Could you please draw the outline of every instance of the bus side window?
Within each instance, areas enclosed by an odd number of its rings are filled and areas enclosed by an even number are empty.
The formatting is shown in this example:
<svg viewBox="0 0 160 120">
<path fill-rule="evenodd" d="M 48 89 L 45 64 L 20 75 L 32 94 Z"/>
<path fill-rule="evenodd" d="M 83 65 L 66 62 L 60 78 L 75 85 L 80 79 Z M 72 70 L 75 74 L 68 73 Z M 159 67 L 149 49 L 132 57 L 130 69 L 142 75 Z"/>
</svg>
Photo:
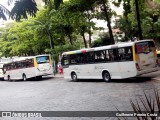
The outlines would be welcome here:
<svg viewBox="0 0 160 120">
<path fill-rule="evenodd" d="M 132 49 L 132 47 L 122 47 L 124 48 L 119 48 L 118 51 L 119 59 L 120 61 L 124 61 L 133 60 Z"/>
<path fill-rule="evenodd" d="M 132 51 L 131 47 L 126 47 L 125 50 L 125 54 L 126 58 L 125 56 L 126 60 L 133 60 Z"/>
<path fill-rule="evenodd" d="M 69 56 L 65 55 L 62 56 L 61 64 L 64 65 L 68 65 L 69 63 Z"/>
<path fill-rule="evenodd" d="M 70 64 L 75 64 L 76 62 L 76 55 L 74 54 L 72 55 L 70 55 Z"/>
<path fill-rule="evenodd" d="M 109 61 L 114 61 L 114 56 L 113 49 L 112 49 L 108 51 L 109 59 Z"/>
<path fill-rule="evenodd" d="M 124 58 L 125 51 L 124 48 L 119 48 L 118 50 L 118 54 L 119 60 L 123 60 Z"/>
<path fill-rule="evenodd" d="M 77 54 L 77 59 L 76 57 L 77 64 L 80 64 L 81 62 L 81 54 Z"/>
<path fill-rule="evenodd" d="M 95 51 L 95 62 L 105 62 L 106 58 L 106 51 L 105 50 L 101 51 L 103 50 L 99 51 Z"/>
<path fill-rule="evenodd" d="M 91 62 L 91 63 L 95 61 L 95 57 L 94 52 L 89 52 L 88 55 L 89 62 Z"/>
<path fill-rule="evenodd" d="M 83 59 L 82 63 L 85 63 L 83 64 L 88 63 L 88 58 L 87 53 L 83 53 Z"/>
<path fill-rule="evenodd" d="M 33 58 L 29 60 L 29 65 L 30 67 L 34 67 L 34 62 Z"/>
<path fill-rule="evenodd" d="M 25 60 L 21 62 L 21 68 L 25 68 L 26 67 L 26 63 Z"/>
</svg>

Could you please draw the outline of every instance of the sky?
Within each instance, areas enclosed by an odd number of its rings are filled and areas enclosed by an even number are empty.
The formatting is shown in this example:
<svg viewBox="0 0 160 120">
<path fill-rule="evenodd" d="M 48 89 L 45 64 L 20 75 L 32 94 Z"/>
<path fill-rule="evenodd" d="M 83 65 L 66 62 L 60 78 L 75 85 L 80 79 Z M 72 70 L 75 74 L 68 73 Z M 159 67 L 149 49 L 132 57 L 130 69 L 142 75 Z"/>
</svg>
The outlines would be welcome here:
<svg viewBox="0 0 160 120">
<path fill-rule="evenodd" d="M 7 5 L 7 0 L 0 0 L 0 4 Z"/>
<path fill-rule="evenodd" d="M 14 4 L 9 6 L 8 7 L 7 1 L 9 0 L 0 0 L 0 4 L 1 4 L 7 8 L 9 10 L 11 10 Z M 4 27 L 3 24 L 3 22 L 7 22 L 5 21 L 6 20 L 0 19 L 0 27 Z M 6 21 L 8 22 L 10 22 L 10 20 L 9 20 Z"/>
<path fill-rule="evenodd" d="M 0 4 L 4 5 L 7 9 L 11 10 L 12 6 L 13 8 L 14 2 L 13 5 L 8 6 L 7 2 L 9 1 L 7 0 L 0 0 Z"/>
</svg>

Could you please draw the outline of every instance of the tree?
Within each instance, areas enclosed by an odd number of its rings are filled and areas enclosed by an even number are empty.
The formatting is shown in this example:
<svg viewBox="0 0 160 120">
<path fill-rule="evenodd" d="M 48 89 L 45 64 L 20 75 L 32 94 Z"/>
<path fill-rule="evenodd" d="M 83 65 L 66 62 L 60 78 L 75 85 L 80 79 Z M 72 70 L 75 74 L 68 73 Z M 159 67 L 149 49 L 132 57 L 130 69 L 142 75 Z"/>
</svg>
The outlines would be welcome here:
<svg viewBox="0 0 160 120">
<path fill-rule="evenodd" d="M 98 47 L 106 45 L 109 45 L 110 44 L 109 41 L 110 38 L 108 33 L 103 33 L 105 34 L 101 34 L 99 37 L 101 38 L 99 38 L 92 43 L 92 47 Z"/>
<path fill-rule="evenodd" d="M 107 0 L 96 0 L 96 4 L 99 5 L 102 12 L 102 14 L 105 18 L 106 22 L 107 20 L 107 25 L 109 32 L 110 38 L 110 42 L 111 44 L 115 44 L 115 43 L 112 31 L 111 24 L 111 15 L 112 13 L 109 5 L 109 1 Z"/>
<path fill-rule="evenodd" d="M 139 3 L 139 7 L 141 19 L 140 22 L 141 20 L 142 35 L 144 39 L 148 39 L 150 38 L 155 39 L 159 39 L 159 35 L 158 31 L 159 21 L 160 12 L 158 4 L 155 4 L 152 0 L 152 4 L 149 0 L 142 1 L 144 0 L 140 0 Z M 139 36 L 139 31 L 137 25 L 137 21 L 135 21 L 136 17 L 135 16 L 136 13 L 135 12 L 136 9 L 135 4 L 135 0 L 134 0 L 126 2 L 129 5 L 125 6 L 124 7 L 124 15 L 120 20 L 120 26 L 121 30 L 125 32 L 126 40 L 131 39 L 136 36 Z M 128 7 L 131 10 L 127 10 Z M 126 1 L 128 0 L 124 0 L 122 1 Z M 127 15 L 126 13 L 127 11 Z"/>
<path fill-rule="evenodd" d="M 140 14 L 139 11 L 140 13 L 139 9 L 139 5 L 140 1 L 138 4 L 138 0 L 135 0 L 136 10 L 137 19 L 138 27 L 138 31 L 140 40 L 141 40 L 143 39 L 142 35 L 141 22 L 140 18 Z"/>
<path fill-rule="evenodd" d="M 63 0 L 42 0 L 44 3 L 45 1 L 45 3 L 49 8 L 51 10 L 54 8 L 57 10 L 59 7 L 62 2 L 63 4 Z"/>
<path fill-rule="evenodd" d="M 22 18 L 27 19 L 28 19 L 28 15 L 34 17 L 35 17 L 38 10 L 36 2 L 35 1 L 37 0 L 8 0 L 8 5 L 10 5 L 14 2 L 15 2 L 13 7 L 11 11 L 10 11 L 2 5 L 0 3 L 0 13 L 1 11 L 0 18 L 3 18 L 1 19 L 6 20 L 6 18 L 7 18 L 5 14 L 9 15 L 11 19 L 18 21 L 20 21 Z M 46 4 L 48 6 L 54 7 L 52 6 L 54 2 L 54 5 L 57 10 L 62 2 L 63 4 L 63 0 L 53 0 L 55 1 L 49 0 L 43 0 Z"/>
<path fill-rule="evenodd" d="M 78 34 L 79 32 L 82 37 L 84 42 L 84 44 L 86 48 L 88 47 L 86 37 L 85 33 L 86 34 L 88 34 L 88 39 L 89 47 L 91 47 L 91 43 L 92 39 L 91 38 L 92 34 L 92 30 L 97 29 L 97 28 L 92 20 L 94 17 L 95 19 L 96 14 L 94 10 L 94 6 L 93 8 L 95 1 L 93 0 L 70 0 L 69 3 L 70 1 L 70 6 L 68 10 L 68 13 L 69 11 L 71 15 L 72 13 L 73 19 L 73 23 L 72 21 L 74 28 L 76 28 Z"/>
<path fill-rule="evenodd" d="M 127 40 L 132 39 L 133 36 L 132 35 L 133 31 L 134 32 L 132 23 L 130 21 L 129 15 L 131 12 L 131 6 L 130 2 L 132 1 L 129 0 L 123 0 L 123 7 L 124 11 L 123 13 L 123 17 L 121 17 L 120 22 L 121 24 L 119 26 L 121 30 L 125 33 L 125 41 L 129 41 Z M 120 2 L 119 5 L 122 1 L 118 1 Z"/>
</svg>

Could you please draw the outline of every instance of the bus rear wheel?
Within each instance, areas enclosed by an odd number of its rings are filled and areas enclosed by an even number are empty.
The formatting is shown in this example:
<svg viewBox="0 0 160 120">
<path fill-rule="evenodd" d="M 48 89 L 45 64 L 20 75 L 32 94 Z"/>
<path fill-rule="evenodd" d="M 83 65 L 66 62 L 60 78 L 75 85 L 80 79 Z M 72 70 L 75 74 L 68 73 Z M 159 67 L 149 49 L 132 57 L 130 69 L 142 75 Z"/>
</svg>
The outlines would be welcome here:
<svg viewBox="0 0 160 120">
<path fill-rule="evenodd" d="M 26 82 L 27 78 L 25 74 L 24 73 L 22 77 L 24 82 L 25 80 Z"/>
<path fill-rule="evenodd" d="M 37 81 L 38 80 L 42 80 L 42 76 L 36 76 Z"/>
<path fill-rule="evenodd" d="M 77 76 L 75 72 L 71 73 L 71 75 L 72 81 L 77 82 L 78 81 Z"/>
<path fill-rule="evenodd" d="M 111 80 L 111 78 L 109 72 L 105 71 L 106 72 L 103 72 L 102 76 L 104 81 L 106 82 L 110 82 Z"/>
<path fill-rule="evenodd" d="M 11 79 L 9 75 L 8 74 L 7 80 L 10 81 L 11 81 Z"/>
</svg>

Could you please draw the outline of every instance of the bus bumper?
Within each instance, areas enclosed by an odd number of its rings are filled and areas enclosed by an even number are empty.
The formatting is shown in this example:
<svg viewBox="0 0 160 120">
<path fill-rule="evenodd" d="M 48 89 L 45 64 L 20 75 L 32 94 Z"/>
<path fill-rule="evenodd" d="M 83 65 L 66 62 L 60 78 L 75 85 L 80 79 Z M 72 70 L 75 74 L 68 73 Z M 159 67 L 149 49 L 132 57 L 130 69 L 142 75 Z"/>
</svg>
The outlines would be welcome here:
<svg viewBox="0 0 160 120">
<path fill-rule="evenodd" d="M 146 70 L 139 71 L 137 72 L 137 76 L 139 76 L 153 72 L 155 72 L 159 70 L 159 68 L 158 67 L 154 67 L 156 68 L 153 68 Z"/>
</svg>

